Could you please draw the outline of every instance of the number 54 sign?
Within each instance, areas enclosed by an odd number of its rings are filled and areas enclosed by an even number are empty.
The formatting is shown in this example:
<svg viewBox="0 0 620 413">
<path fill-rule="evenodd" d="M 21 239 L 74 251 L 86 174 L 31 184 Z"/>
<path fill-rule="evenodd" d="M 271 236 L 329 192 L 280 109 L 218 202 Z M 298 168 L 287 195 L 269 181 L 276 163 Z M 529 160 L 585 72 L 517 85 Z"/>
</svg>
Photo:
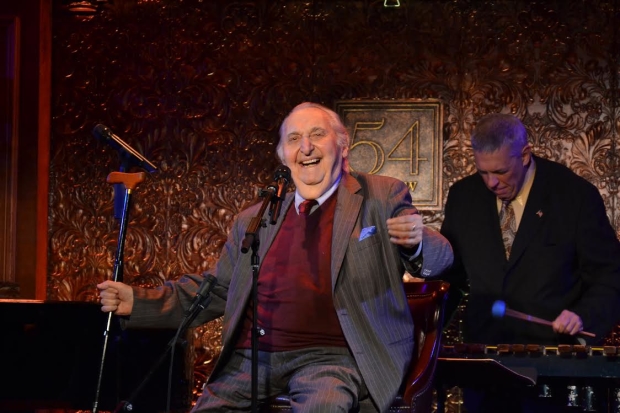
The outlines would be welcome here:
<svg viewBox="0 0 620 413">
<path fill-rule="evenodd" d="M 349 159 L 351 169 L 355 171 L 392 176 L 405 182 L 409 187 L 415 206 L 422 210 L 439 210 L 443 207 L 442 200 L 442 134 L 443 114 L 441 102 L 435 100 L 361 101 L 336 101 L 335 109 L 350 133 L 351 140 Z"/>
</svg>

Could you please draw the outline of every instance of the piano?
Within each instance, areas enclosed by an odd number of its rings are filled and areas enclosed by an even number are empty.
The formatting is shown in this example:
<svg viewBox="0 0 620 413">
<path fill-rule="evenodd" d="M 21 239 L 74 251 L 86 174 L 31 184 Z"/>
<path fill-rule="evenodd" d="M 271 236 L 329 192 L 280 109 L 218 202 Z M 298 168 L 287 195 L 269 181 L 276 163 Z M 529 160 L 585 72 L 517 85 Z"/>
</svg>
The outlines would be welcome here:
<svg viewBox="0 0 620 413">
<path fill-rule="evenodd" d="M 97 386 L 103 353 L 104 336 L 108 315 L 100 311 L 99 304 L 80 302 L 0 299 L 0 348 L 2 384 L 0 388 L 0 412 L 33 412 L 40 409 L 92 410 L 97 396 Z M 132 401 L 133 413 L 164 411 L 167 405 L 170 353 L 168 344 L 174 336 L 175 330 L 121 330 L 115 317 L 113 317 L 97 405 L 99 410 L 115 411 L 133 396 L 138 386 L 143 385 Z M 173 374 L 170 407 L 188 412 L 191 402 L 193 369 L 182 344 L 174 347 Z M 168 353 L 159 367 L 146 379 L 147 375 L 155 368 L 158 360 Z"/>
</svg>

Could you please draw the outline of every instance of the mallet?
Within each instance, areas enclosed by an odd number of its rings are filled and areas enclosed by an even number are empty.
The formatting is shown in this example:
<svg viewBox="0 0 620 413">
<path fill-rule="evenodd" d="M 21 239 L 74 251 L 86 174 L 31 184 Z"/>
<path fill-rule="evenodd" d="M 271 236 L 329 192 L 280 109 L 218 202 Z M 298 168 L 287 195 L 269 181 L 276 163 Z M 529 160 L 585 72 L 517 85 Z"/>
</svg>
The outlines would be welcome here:
<svg viewBox="0 0 620 413">
<path fill-rule="evenodd" d="M 504 316 L 508 316 L 526 321 L 548 326 L 552 326 L 552 322 L 508 308 L 504 301 L 498 300 L 493 303 L 492 309 L 492 315 L 496 318 L 503 318 Z M 588 332 L 584 331 L 580 331 L 578 334 L 590 337 L 596 337 L 595 334 Z"/>
</svg>

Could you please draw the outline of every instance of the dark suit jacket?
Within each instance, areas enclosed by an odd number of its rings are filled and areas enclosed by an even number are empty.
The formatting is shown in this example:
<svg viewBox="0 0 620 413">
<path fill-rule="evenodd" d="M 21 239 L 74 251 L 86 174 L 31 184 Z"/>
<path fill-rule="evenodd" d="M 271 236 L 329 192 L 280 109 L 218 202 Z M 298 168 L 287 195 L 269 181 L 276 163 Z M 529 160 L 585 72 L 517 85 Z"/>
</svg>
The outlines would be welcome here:
<svg viewBox="0 0 620 413">
<path fill-rule="evenodd" d="M 413 326 L 402 284 L 404 270 L 415 271 L 410 262 L 403 260 L 397 247 L 389 241 L 386 225 L 387 218 L 402 214 L 410 214 L 414 211 L 408 189 L 402 182 L 388 177 L 354 173 L 345 174 L 337 190 L 337 203 L 334 220 L 331 264 L 333 299 L 339 321 L 348 344 L 361 372 L 372 398 L 381 411 L 385 411 L 399 389 L 410 360 L 414 344 Z M 196 319 L 195 325 L 211 320 L 224 314 L 223 349 L 210 381 L 214 380 L 236 344 L 236 333 L 244 318 L 251 293 L 252 278 L 251 263 L 251 251 L 244 255 L 240 251 L 240 247 L 250 220 L 257 214 L 260 208 L 260 203 L 240 213 L 234 224 L 213 274 L 218 278 L 218 284 L 213 291 L 213 302 Z M 157 290 L 136 289 L 134 308 L 128 325 L 142 326 L 155 325 L 177 326 L 185 310 L 194 296 L 201 277 L 188 275 L 181 278 L 178 284 L 168 283 Z M 451 265 L 453 256 L 450 244 L 436 231 L 424 228 L 423 262 L 419 272 L 425 276 L 439 275 Z M 258 253 L 259 259 L 265 257 L 280 227 L 282 218 L 274 225 L 268 225 L 259 231 L 260 245 Z M 281 218 L 293 204 L 294 193 L 288 193 L 283 203 Z M 360 240 L 361 229 L 375 226 L 375 234 Z"/>
<path fill-rule="evenodd" d="M 509 308 L 552 321 L 566 308 L 582 317 L 585 331 L 596 333 L 598 341 L 606 335 L 620 318 L 620 245 L 608 219 L 602 199 L 596 187 L 560 164 L 535 157 L 536 173 L 508 263 L 504 254 L 495 195 L 487 189 L 481 177 L 477 174 L 465 178 L 451 186 L 446 204 L 444 221 L 441 230 L 451 243 L 455 254 L 455 264 L 448 277 L 452 284 L 451 295 L 457 284 L 465 288 L 468 277 L 470 287 L 465 319 L 465 341 L 485 344 L 520 343 L 554 344 L 574 341 L 573 337 L 556 335 L 550 327 L 508 318 L 493 318 L 491 309 L 495 300 L 503 300 Z"/>
</svg>

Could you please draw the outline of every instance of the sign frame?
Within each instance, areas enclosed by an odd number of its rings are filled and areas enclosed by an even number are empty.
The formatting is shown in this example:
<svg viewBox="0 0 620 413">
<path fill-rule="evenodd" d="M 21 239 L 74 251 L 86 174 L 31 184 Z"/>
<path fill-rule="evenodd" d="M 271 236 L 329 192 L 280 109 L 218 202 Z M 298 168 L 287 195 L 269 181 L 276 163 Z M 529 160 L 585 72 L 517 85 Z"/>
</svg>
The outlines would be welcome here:
<svg viewBox="0 0 620 413">
<path fill-rule="evenodd" d="M 335 102 L 335 111 L 341 118 L 350 135 L 349 160 L 351 170 L 391 176 L 405 182 L 409 188 L 414 204 L 419 210 L 441 210 L 443 206 L 443 103 L 436 99 L 407 99 L 405 100 L 343 100 Z"/>
</svg>

